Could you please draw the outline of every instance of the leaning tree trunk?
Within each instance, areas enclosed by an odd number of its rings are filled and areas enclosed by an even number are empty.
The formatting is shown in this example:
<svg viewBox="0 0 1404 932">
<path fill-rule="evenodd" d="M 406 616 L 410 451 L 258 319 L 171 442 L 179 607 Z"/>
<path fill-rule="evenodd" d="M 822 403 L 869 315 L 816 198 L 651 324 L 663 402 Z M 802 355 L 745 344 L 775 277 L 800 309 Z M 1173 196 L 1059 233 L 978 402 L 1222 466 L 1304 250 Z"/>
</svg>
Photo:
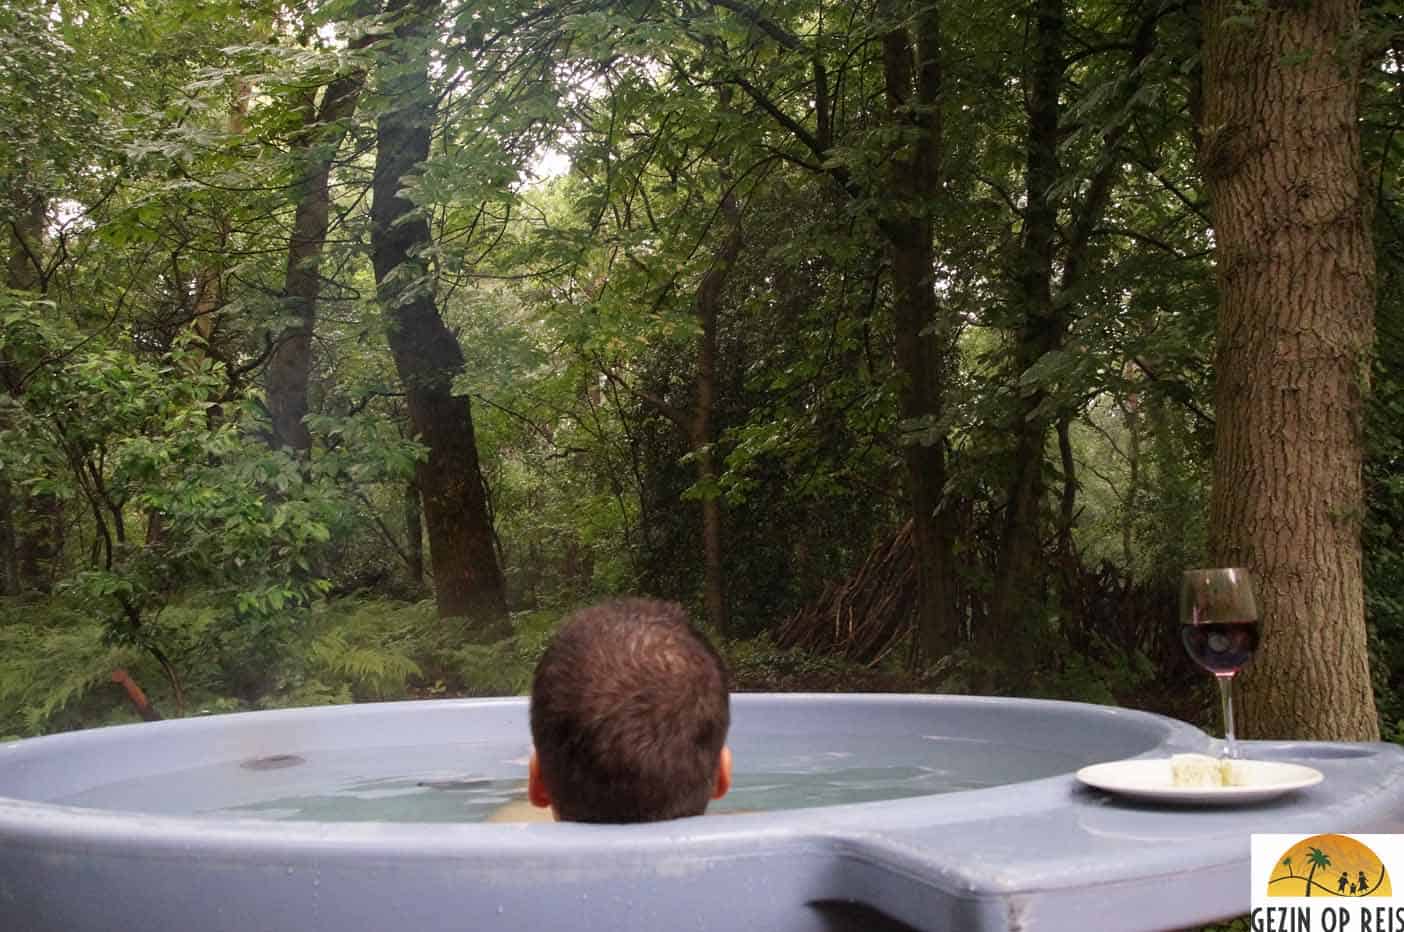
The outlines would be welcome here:
<svg viewBox="0 0 1404 932">
<path fill-rule="evenodd" d="M 303 104 L 304 126 L 301 134 L 294 220 L 289 240 L 284 285 L 288 316 L 296 319 L 278 334 L 266 369 L 265 386 L 271 425 L 270 445 L 275 449 L 286 446 L 303 455 L 311 449 L 311 437 L 304 420 L 308 410 L 308 388 L 312 362 L 312 342 L 322 282 L 321 258 L 328 232 L 331 205 L 330 180 L 337 149 L 347 130 L 345 123 L 355 110 L 365 74 L 359 69 L 335 78 L 326 87 L 319 107 L 312 88 Z M 368 44 L 364 38 L 352 47 Z"/>
<path fill-rule="evenodd" d="M 428 158 L 435 104 L 429 78 L 428 40 L 433 19 L 419 6 L 397 2 L 390 12 L 408 13 L 385 60 L 381 89 L 389 104 L 377 120 L 377 152 L 372 190 L 371 233 L 373 266 L 392 353 L 404 388 L 412 427 L 429 454 L 416 470 L 428 534 L 439 617 L 466 616 L 472 621 L 472 637 L 485 640 L 508 634 L 504 583 L 494 547 L 468 397 L 453 392 L 453 380 L 465 367 L 460 346 L 437 312 L 432 276 L 424 255 L 431 245 L 430 228 L 422 212 L 401 193 L 410 175 Z"/>
<path fill-rule="evenodd" d="M 1357 52 L 1352 44 L 1360 20 L 1357 0 L 1330 0 L 1254 7 L 1252 25 L 1245 25 L 1240 4 L 1207 0 L 1204 9 L 1205 64 L 1201 164 L 1213 207 L 1220 299 L 1216 362 L 1216 450 L 1210 522 L 1211 558 L 1216 564 L 1246 566 L 1255 574 L 1263 638 L 1258 657 L 1247 669 L 1240 694 L 1242 731 L 1256 737 L 1350 740 L 1379 738 L 1368 664 L 1361 561 L 1362 413 L 1374 328 L 1374 261 L 1359 145 Z"/>
</svg>

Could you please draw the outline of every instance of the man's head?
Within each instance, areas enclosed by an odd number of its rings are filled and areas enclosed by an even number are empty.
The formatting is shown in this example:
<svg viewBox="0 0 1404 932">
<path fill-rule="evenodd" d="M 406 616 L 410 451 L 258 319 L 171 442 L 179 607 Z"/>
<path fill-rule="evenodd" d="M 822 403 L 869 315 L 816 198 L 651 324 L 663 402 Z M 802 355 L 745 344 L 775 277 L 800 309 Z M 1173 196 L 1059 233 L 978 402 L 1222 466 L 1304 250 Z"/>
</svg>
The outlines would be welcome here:
<svg viewBox="0 0 1404 932">
<path fill-rule="evenodd" d="M 730 786 L 730 756 L 724 745 L 729 724 L 728 682 L 724 664 L 706 639 L 692 627 L 683 608 L 674 603 L 642 599 L 620 599 L 582 610 L 568 618 L 542 657 L 534 675 L 530 718 L 534 744 L 529 795 L 534 805 L 551 807 L 561 820 L 591 822 L 648 822 L 702 814 L 710 800 L 722 796 Z"/>
</svg>

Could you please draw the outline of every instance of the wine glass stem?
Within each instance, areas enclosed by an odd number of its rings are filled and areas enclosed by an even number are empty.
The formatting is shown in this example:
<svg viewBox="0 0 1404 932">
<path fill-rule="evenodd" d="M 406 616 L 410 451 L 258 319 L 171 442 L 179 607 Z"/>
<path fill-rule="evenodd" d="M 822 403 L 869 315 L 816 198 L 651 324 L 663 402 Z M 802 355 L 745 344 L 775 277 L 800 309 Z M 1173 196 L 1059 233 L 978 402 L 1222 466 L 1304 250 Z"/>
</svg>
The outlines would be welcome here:
<svg viewBox="0 0 1404 932">
<path fill-rule="evenodd" d="M 1220 692 L 1224 727 L 1225 743 L 1224 756 L 1235 760 L 1238 756 L 1235 737 L 1234 718 L 1232 699 L 1233 674 L 1217 674 L 1216 678 Z"/>
</svg>

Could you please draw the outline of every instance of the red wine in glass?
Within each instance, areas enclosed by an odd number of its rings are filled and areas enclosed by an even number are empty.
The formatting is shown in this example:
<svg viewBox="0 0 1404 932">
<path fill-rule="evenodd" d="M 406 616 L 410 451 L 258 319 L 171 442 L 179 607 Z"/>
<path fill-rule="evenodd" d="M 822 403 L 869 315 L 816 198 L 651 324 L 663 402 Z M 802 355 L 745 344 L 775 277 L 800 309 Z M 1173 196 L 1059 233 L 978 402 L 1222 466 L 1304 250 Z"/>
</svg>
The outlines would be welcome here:
<svg viewBox="0 0 1404 932">
<path fill-rule="evenodd" d="M 1203 668 L 1216 675 L 1234 674 L 1251 659 L 1258 645 L 1258 623 L 1255 618 L 1229 621 L 1182 625 L 1181 630 L 1182 641 L 1190 657 Z"/>
<path fill-rule="evenodd" d="M 1232 680 L 1237 671 L 1251 659 L 1259 641 L 1257 606 L 1250 577 L 1246 570 L 1239 568 L 1190 569 L 1183 574 L 1180 598 L 1180 617 L 1182 642 L 1190 656 L 1201 666 L 1215 675 L 1221 698 L 1225 737 L 1224 757 L 1237 758 L 1232 701 Z"/>
</svg>

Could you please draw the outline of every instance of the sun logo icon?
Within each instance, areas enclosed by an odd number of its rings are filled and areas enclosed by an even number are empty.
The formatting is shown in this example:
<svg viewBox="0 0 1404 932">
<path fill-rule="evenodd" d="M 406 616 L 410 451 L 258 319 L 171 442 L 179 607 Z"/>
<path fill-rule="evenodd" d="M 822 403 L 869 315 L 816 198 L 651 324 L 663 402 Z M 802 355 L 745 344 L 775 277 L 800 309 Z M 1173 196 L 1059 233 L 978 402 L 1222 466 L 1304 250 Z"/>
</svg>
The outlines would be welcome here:
<svg viewBox="0 0 1404 932">
<path fill-rule="evenodd" d="M 1349 836 L 1334 834 L 1310 836 L 1295 843 L 1278 858 L 1267 883 L 1267 897 L 1329 896 L 1334 897 L 1388 897 L 1392 895 L 1389 877 L 1381 860 L 1370 847 Z"/>
</svg>

